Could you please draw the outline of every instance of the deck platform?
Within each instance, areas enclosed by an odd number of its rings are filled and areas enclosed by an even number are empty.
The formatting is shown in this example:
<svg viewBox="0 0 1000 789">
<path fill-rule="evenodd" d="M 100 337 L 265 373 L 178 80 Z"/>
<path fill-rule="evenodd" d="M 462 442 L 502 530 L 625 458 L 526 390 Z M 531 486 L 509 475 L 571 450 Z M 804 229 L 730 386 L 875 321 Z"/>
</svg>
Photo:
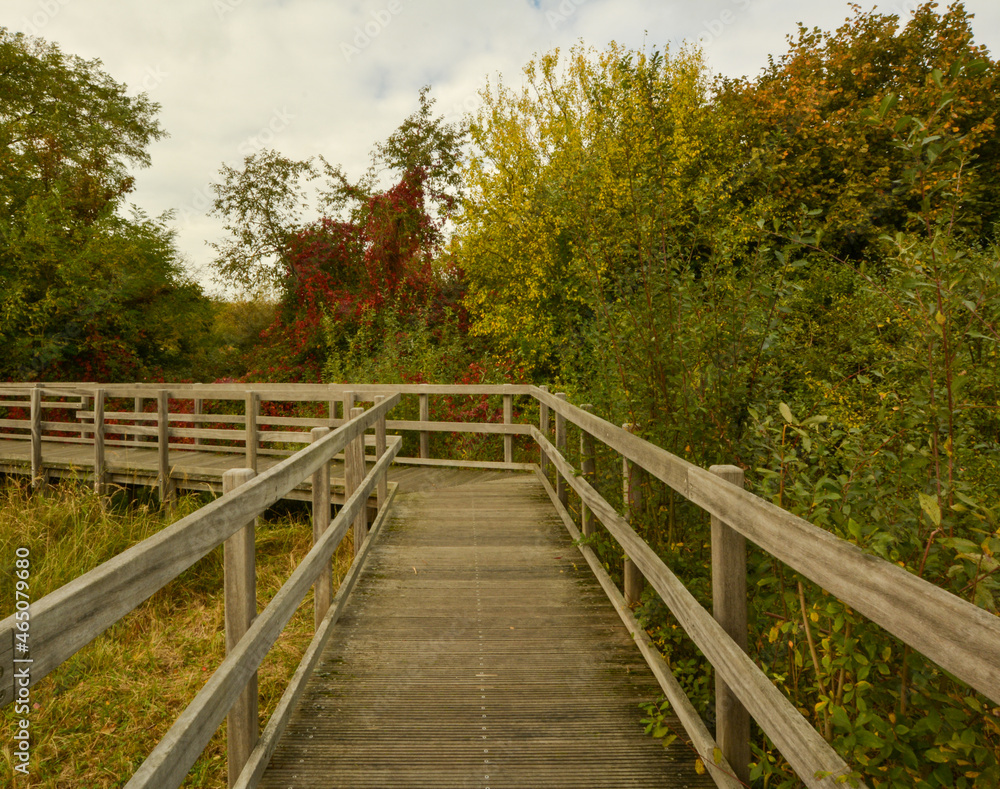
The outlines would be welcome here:
<svg viewBox="0 0 1000 789">
<path fill-rule="evenodd" d="M 172 449 L 169 454 L 172 484 L 180 492 L 211 492 L 221 496 L 223 475 L 226 470 L 247 467 L 243 452 L 219 452 Z M 110 485 L 158 487 L 158 453 L 154 444 L 149 448 L 107 446 L 106 452 L 106 480 Z M 408 458 L 396 463 L 389 472 L 389 481 L 399 483 L 401 492 L 466 479 L 468 475 L 489 474 L 489 470 L 462 468 L 463 464 L 453 461 L 445 465 L 440 461 Z M 74 479 L 87 482 L 93 478 L 93 445 L 88 443 L 67 443 L 63 441 L 42 441 L 43 466 L 46 479 L 51 481 Z M 24 440 L 0 439 L 0 474 L 31 477 L 31 444 Z M 332 503 L 343 503 L 344 474 L 343 462 L 338 460 L 331 464 Z M 260 454 L 258 458 L 258 472 L 263 472 L 285 459 L 284 455 Z M 286 498 L 304 501 L 311 501 L 311 483 L 306 481 L 295 488 Z M 501 467 L 502 463 L 483 463 L 474 465 L 486 467 Z"/>
<path fill-rule="evenodd" d="M 668 749 L 642 732 L 640 704 L 658 699 L 661 690 L 588 566 L 572 543 L 537 477 L 530 474 L 443 469 L 410 474 L 409 485 L 402 485 L 362 576 L 310 680 L 260 785 L 274 789 L 321 787 L 699 787 L 715 786 L 709 777 L 695 772 L 695 756 L 676 721 L 679 738 Z"/>
</svg>

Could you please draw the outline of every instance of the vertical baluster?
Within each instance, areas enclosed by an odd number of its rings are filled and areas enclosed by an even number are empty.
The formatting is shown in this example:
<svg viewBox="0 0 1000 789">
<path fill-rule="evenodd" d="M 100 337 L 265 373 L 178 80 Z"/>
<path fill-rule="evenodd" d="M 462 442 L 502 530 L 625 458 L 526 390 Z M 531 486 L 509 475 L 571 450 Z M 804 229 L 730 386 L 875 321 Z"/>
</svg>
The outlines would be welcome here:
<svg viewBox="0 0 1000 789">
<path fill-rule="evenodd" d="M 512 395 L 508 394 L 503 394 L 503 417 L 505 425 L 512 425 Z M 509 434 L 504 436 L 504 463 L 513 463 L 513 436 Z"/>
<path fill-rule="evenodd" d="M 44 483 L 44 471 L 42 451 L 42 398 L 43 390 L 37 385 L 31 389 L 30 397 L 31 471 L 32 487 L 36 489 L 41 487 Z"/>
<path fill-rule="evenodd" d="M 580 437 L 581 470 L 584 480 L 593 486 L 596 481 L 596 451 L 594 437 L 581 427 Z M 584 537 L 592 535 L 595 530 L 595 519 L 591 510 L 581 500 L 581 531 Z M 582 404 L 581 409 L 591 413 L 594 407 L 590 404 Z"/>
<path fill-rule="evenodd" d="M 744 536 L 713 515 L 711 525 L 713 616 L 745 653 L 748 648 L 748 621 L 747 617 L 746 544 Z M 749 784 L 750 738 L 750 718 L 748 712 L 725 682 L 716 675 L 715 685 L 716 701 L 716 738 L 721 751 L 741 781 Z M 709 468 L 710 472 L 729 482 L 742 488 L 744 484 L 744 470 L 734 465 L 714 465 Z"/>
<path fill-rule="evenodd" d="M 555 444 L 556 448 L 565 459 L 566 453 L 567 432 L 566 429 L 566 418 L 558 412 L 556 412 L 555 423 Z M 562 475 L 556 472 L 556 494 L 558 499 L 564 507 L 568 505 L 568 487 L 566 482 Z M 554 396 L 564 402 L 567 397 L 566 393 L 558 393 Z"/>
<path fill-rule="evenodd" d="M 329 526 L 331 519 L 330 464 L 326 463 L 312 475 L 312 487 L 313 545 L 317 542 Z M 314 623 L 317 630 L 331 603 L 333 594 L 332 561 L 325 565 L 316 580 L 314 591 Z M 316 427 L 311 430 L 311 441 L 316 442 L 331 432 L 327 427 Z"/>
<path fill-rule="evenodd" d="M 148 426 L 147 422 L 139 420 L 138 417 L 144 413 L 144 398 L 140 397 L 134 397 L 134 411 L 136 418 L 132 420 L 134 425 L 139 426 Z M 134 442 L 142 442 L 146 440 L 140 433 L 135 433 L 131 435 Z M 127 442 L 129 437 L 127 433 L 126 434 L 122 436 Z"/>
<path fill-rule="evenodd" d="M 157 425 L 158 475 L 158 482 L 159 498 L 162 506 L 171 504 L 174 500 L 174 488 L 171 478 L 171 471 L 169 463 L 169 392 L 160 389 L 157 394 Z"/>
<path fill-rule="evenodd" d="M 387 449 L 386 426 L 386 419 L 384 415 L 376 421 L 375 438 L 375 448 L 376 462 L 384 455 Z M 377 506 L 380 511 L 387 499 L 388 468 L 380 477 L 377 486 Z M 376 406 L 386 399 L 384 395 L 376 395 L 373 402 Z"/>
<path fill-rule="evenodd" d="M 642 510 L 642 496 L 639 481 L 639 468 L 627 459 L 623 458 L 623 488 L 624 502 L 628 518 L 634 529 L 638 523 Z M 644 578 L 638 568 L 627 555 L 624 560 L 623 594 L 627 604 L 632 605 L 639 602 L 644 583 Z M 636 426 L 632 424 L 622 424 L 623 429 L 631 433 L 636 433 Z"/>
<path fill-rule="evenodd" d="M 422 392 L 419 396 L 419 421 L 424 422 L 429 422 L 429 395 Z M 430 458 L 429 445 L 429 437 L 430 433 L 425 430 L 419 432 L 419 458 Z"/>
<path fill-rule="evenodd" d="M 549 438 L 549 407 L 544 403 L 540 403 L 539 426 L 539 430 L 545 438 Z M 543 475 L 547 476 L 548 468 L 548 463 L 546 454 L 544 449 L 540 449 L 539 462 L 540 469 Z M 548 387 L 543 385 L 538 388 L 544 392 L 548 393 Z"/>
<path fill-rule="evenodd" d="M 204 411 L 203 404 L 203 398 L 199 397 L 195 397 L 193 400 L 193 413 L 195 417 L 202 416 Z M 193 422 L 195 428 L 200 430 L 205 423 L 196 418 Z M 202 445 L 203 441 L 202 437 L 199 435 L 194 438 L 194 445 L 198 446 Z M 195 384 L 196 389 L 201 384 Z"/>
<path fill-rule="evenodd" d="M 363 433 L 345 446 L 345 499 L 349 498 L 360 486 L 363 481 L 365 474 L 364 445 L 364 435 Z M 353 522 L 354 546 L 355 556 L 359 552 L 367 533 L 367 505 L 363 504 Z M 364 413 L 363 408 L 352 408 L 348 417 L 352 419 Z"/>
<path fill-rule="evenodd" d="M 226 652 L 230 653 L 249 628 L 257 614 L 255 556 L 255 520 L 252 520 L 224 542 L 224 596 Z M 255 671 L 242 693 L 229 711 L 227 719 L 227 749 L 228 787 L 233 787 L 259 738 L 258 713 L 258 677 Z M 223 493 L 230 493 L 256 476 L 252 469 L 230 469 L 223 474 Z"/>
<path fill-rule="evenodd" d="M 105 399 L 105 389 L 98 389 L 94 391 L 93 406 L 94 416 L 93 420 L 94 428 L 93 436 L 94 446 L 94 492 L 99 496 L 105 496 L 105 470 L 106 466 L 104 425 Z"/>
<path fill-rule="evenodd" d="M 259 436 L 259 427 L 258 420 L 260 408 L 260 393 L 251 391 L 247 393 L 245 404 L 245 445 L 247 466 L 256 472 L 258 468 Z"/>
</svg>

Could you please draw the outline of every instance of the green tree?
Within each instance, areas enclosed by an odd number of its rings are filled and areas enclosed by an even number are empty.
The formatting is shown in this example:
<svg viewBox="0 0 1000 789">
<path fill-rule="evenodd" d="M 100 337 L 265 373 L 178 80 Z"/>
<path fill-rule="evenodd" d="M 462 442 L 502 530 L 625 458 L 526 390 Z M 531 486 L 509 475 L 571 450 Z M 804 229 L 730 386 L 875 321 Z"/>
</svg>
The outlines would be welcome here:
<svg viewBox="0 0 1000 789">
<path fill-rule="evenodd" d="M 433 112 L 435 100 L 429 97 L 429 86 L 420 91 L 417 108 L 384 142 L 374 145 L 369 169 L 356 181 L 349 178 L 341 166 L 332 164 L 321 155 L 304 160 L 293 160 L 269 149 L 246 156 L 241 169 L 223 165 L 220 170 L 221 180 L 211 186 L 215 194 L 211 213 L 224 219 L 228 237 L 211 245 L 218 252 L 214 264 L 217 282 L 249 294 L 258 293 L 279 295 L 292 285 L 296 273 L 288 268 L 289 245 L 295 243 L 299 234 L 326 219 L 362 226 L 369 222 L 374 199 L 394 185 L 415 177 L 421 181 L 422 208 L 432 219 L 424 231 L 430 246 L 441 244 L 443 225 L 452 217 L 461 193 L 461 157 L 465 132 L 461 126 L 448 123 Z M 352 250 L 355 256 L 364 255 L 364 250 Z"/>
<path fill-rule="evenodd" d="M 904 26 L 896 14 L 856 11 L 836 32 L 802 27 L 785 54 L 772 59 L 758 78 L 721 82 L 719 110 L 741 121 L 738 137 L 742 156 L 753 174 L 742 182 L 742 190 L 772 196 L 776 216 L 783 221 L 793 220 L 802 209 L 822 209 L 824 246 L 842 257 L 871 262 L 879 257 L 879 235 L 910 228 L 921 207 L 920 183 L 903 184 L 903 174 L 909 163 L 895 143 L 894 125 L 907 117 L 932 118 L 946 112 L 948 123 L 945 130 L 965 153 L 967 166 L 962 183 L 963 202 L 970 209 L 961 216 L 962 229 L 972 241 L 988 242 L 1000 217 L 1000 145 L 995 132 L 1000 100 L 1000 69 L 983 45 L 975 43 L 970 17 L 960 2 L 938 15 L 934 1 L 921 4 Z M 955 69 L 946 106 L 941 104 L 941 80 Z M 889 122 L 873 126 L 864 119 L 873 110 Z"/>
<path fill-rule="evenodd" d="M 0 28 L 0 221 L 0 338 L 8 352 L 0 363 L 0 376 L 7 378 L 94 378 L 107 380 L 162 374 L 168 367 L 184 365 L 183 356 L 195 347 L 204 303 L 200 289 L 185 278 L 165 220 L 152 220 L 134 211 L 127 218 L 119 212 L 135 184 L 130 168 L 149 165 L 148 145 L 165 134 L 154 117 L 158 107 L 143 94 L 133 97 L 101 69 L 101 63 L 64 54 L 57 46 Z"/>
</svg>

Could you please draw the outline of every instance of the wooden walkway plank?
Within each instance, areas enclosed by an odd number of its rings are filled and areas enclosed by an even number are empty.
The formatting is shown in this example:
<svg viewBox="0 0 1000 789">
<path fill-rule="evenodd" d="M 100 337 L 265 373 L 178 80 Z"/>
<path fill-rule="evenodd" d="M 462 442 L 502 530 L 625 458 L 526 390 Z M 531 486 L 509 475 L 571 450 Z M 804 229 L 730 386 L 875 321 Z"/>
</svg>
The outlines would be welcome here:
<svg viewBox="0 0 1000 789">
<path fill-rule="evenodd" d="M 222 493 L 222 477 L 227 470 L 246 467 L 246 456 L 241 453 L 216 453 L 205 450 L 198 451 L 171 449 L 169 456 L 172 481 L 179 490 Z M 107 446 L 105 456 L 105 476 L 112 484 L 156 487 L 158 478 L 158 452 L 154 444 L 149 448 Z M 73 478 L 89 479 L 93 473 L 93 449 L 91 444 L 66 444 L 55 441 L 43 441 L 43 467 L 48 479 Z M 30 475 L 31 447 L 28 441 L 0 439 L 0 474 Z M 334 492 L 333 501 L 338 504 L 343 502 L 343 463 L 335 460 L 331 465 L 331 488 Z M 311 482 L 305 482 L 295 488 L 287 498 L 305 501 L 311 500 Z M 258 471 L 262 473 L 283 460 L 285 456 L 261 455 L 258 459 Z"/>
<path fill-rule="evenodd" d="M 173 479 L 179 489 L 190 491 L 212 491 L 221 494 L 221 480 L 225 471 L 246 466 L 245 456 L 241 453 L 214 453 L 206 450 L 196 451 L 171 449 L 170 456 Z M 409 466 L 408 459 L 402 459 L 390 469 L 389 481 L 397 483 L 401 492 L 425 489 L 430 485 L 459 484 L 465 481 L 505 478 L 506 472 L 428 464 L 427 460 Z M 106 476 L 111 483 L 122 485 L 157 486 L 158 460 L 156 447 L 152 444 L 150 449 L 108 446 L 106 450 Z M 50 479 L 79 477 L 88 478 L 93 469 L 93 449 L 91 444 L 67 444 L 55 441 L 44 441 L 42 445 L 44 466 Z M 0 474 L 30 475 L 31 447 L 28 441 L 12 439 L 0 439 Z M 331 465 L 332 490 L 337 491 L 333 502 L 342 504 L 344 479 L 343 463 L 335 460 Z M 262 473 L 283 460 L 283 456 L 259 455 L 258 471 Z M 311 485 L 307 482 L 299 486 L 289 497 L 304 501 L 311 500 Z"/>
<path fill-rule="evenodd" d="M 640 704 L 658 699 L 660 689 L 534 475 L 464 471 L 439 476 L 437 489 L 398 494 L 385 530 L 264 775 L 261 787 L 652 787 L 713 786 L 710 777 L 694 772 L 695 755 L 681 737 L 668 749 L 642 732 Z"/>
</svg>

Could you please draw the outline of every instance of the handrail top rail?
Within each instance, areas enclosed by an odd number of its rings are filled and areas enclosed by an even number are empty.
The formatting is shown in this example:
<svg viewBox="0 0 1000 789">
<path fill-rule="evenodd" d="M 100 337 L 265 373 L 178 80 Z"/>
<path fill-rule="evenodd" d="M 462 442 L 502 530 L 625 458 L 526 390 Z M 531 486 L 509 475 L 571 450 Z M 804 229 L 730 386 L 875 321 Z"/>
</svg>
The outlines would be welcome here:
<svg viewBox="0 0 1000 789">
<path fill-rule="evenodd" d="M 257 516 L 341 451 L 349 442 L 362 435 L 399 402 L 399 394 L 390 396 L 294 454 L 263 472 L 234 492 L 224 495 L 32 603 L 32 686 L 97 636 L 229 537 L 246 521 Z M 12 614 L 0 622 L 0 638 L 14 630 L 16 617 Z M 394 444 L 402 439 L 390 436 L 386 439 Z"/>
<path fill-rule="evenodd" d="M 638 465 L 696 505 L 716 517 L 797 572 L 805 576 L 996 703 L 1000 703 L 1000 618 L 936 585 L 892 563 L 863 552 L 861 548 L 689 462 L 535 386 L 532 396 Z"/>
<path fill-rule="evenodd" d="M 0 394 L 15 391 L 29 392 L 36 387 L 47 393 L 59 391 L 58 396 L 76 397 L 102 388 L 108 397 L 149 397 L 163 390 L 171 394 L 171 399 L 189 399 L 203 395 L 209 398 L 222 399 L 242 399 L 250 392 L 261 394 L 264 401 L 324 399 L 332 394 L 379 395 L 406 394 L 463 395 L 530 395 L 535 387 L 525 384 L 361 384 L 341 383 L 319 384 L 223 383 L 131 383 L 127 384 L 80 382 L 69 383 L 51 382 L 0 382 Z M 362 402 L 368 402 L 371 398 L 363 397 Z M 182 391 L 187 397 L 178 396 Z"/>
</svg>

